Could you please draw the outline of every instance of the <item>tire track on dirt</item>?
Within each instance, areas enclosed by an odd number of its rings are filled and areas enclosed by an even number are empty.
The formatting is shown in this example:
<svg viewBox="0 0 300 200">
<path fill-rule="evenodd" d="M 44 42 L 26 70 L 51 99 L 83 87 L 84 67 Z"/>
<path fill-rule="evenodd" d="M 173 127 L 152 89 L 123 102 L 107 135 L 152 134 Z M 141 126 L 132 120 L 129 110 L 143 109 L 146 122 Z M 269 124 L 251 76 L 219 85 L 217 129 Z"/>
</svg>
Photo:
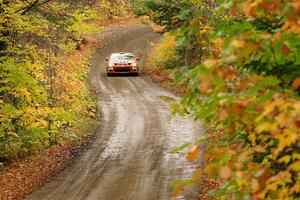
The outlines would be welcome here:
<svg viewBox="0 0 300 200">
<path fill-rule="evenodd" d="M 128 51 L 132 52 L 140 57 L 142 65 L 150 48 L 149 42 L 159 40 L 161 36 L 144 25 L 123 27 L 112 27 L 105 31 L 99 36 L 99 40 L 104 41 L 103 46 L 92 61 L 91 78 L 92 85 L 100 91 L 99 102 L 103 115 L 102 127 L 92 147 L 69 168 L 60 174 L 58 178 L 27 198 L 29 200 L 49 199 L 54 200 L 159 200 L 170 199 L 170 182 L 178 177 L 190 177 L 192 172 L 182 156 L 169 154 L 172 147 L 182 143 L 195 140 L 193 136 L 200 134 L 198 126 L 189 119 L 171 118 L 168 109 L 168 103 L 160 101 L 158 96 L 166 96 L 170 98 L 178 98 L 172 94 L 160 88 L 144 77 L 119 76 L 107 78 L 105 70 L 105 59 L 111 52 Z"/>
</svg>

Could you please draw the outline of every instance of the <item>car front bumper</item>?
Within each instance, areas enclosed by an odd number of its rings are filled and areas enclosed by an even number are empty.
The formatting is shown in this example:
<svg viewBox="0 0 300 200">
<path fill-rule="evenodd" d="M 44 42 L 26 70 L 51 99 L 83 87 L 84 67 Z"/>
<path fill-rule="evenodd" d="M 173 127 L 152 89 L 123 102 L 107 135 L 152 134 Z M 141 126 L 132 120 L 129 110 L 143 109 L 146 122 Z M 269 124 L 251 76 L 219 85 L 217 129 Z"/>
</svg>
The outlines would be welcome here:
<svg viewBox="0 0 300 200">
<path fill-rule="evenodd" d="M 112 74 L 137 74 L 139 71 L 139 67 L 127 66 L 117 66 L 119 67 L 113 66 L 115 67 L 107 67 L 107 73 Z"/>
</svg>

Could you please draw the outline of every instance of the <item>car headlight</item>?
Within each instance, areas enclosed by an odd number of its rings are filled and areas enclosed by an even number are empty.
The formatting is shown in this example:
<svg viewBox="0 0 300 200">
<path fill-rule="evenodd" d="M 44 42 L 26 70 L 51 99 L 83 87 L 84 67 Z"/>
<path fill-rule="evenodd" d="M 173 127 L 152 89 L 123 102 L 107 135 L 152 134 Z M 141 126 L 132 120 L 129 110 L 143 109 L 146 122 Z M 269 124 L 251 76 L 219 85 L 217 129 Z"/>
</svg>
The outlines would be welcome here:
<svg viewBox="0 0 300 200">
<path fill-rule="evenodd" d="M 113 63 L 109 63 L 109 67 L 111 68 L 115 65 Z"/>
<path fill-rule="evenodd" d="M 134 67 L 137 67 L 137 63 L 132 63 L 133 68 Z"/>
</svg>

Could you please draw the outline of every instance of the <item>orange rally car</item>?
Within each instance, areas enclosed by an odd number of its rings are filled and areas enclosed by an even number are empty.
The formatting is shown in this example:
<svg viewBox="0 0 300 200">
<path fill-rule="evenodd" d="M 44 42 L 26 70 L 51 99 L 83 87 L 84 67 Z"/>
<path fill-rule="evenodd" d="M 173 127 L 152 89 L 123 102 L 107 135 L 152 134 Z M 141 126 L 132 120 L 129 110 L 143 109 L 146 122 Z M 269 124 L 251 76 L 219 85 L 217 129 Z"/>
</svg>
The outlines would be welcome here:
<svg viewBox="0 0 300 200">
<path fill-rule="evenodd" d="M 139 73 L 139 68 L 138 63 L 139 59 L 138 57 L 137 59 L 133 53 L 126 52 L 128 53 L 123 52 L 119 52 L 121 53 L 115 53 L 111 54 L 110 58 L 106 58 L 107 62 L 108 61 L 106 69 L 107 71 L 107 75 L 109 76 L 115 74 L 131 74 L 138 75 Z"/>
</svg>

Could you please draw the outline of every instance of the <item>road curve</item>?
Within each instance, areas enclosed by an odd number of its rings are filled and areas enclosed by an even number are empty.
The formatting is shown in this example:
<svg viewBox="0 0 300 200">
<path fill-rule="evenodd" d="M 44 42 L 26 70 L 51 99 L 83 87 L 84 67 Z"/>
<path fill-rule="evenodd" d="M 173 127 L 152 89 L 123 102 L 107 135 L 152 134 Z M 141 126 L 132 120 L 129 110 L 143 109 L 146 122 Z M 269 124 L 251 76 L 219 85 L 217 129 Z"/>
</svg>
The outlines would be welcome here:
<svg viewBox="0 0 300 200">
<path fill-rule="evenodd" d="M 40 200 L 44 199 L 59 200 L 164 200 L 170 199 L 170 183 L 176 179 L 191 176 L 193 166 L 187 164 L 182 155 L 169 153 L 171 149 L 185 142 L 193 141 L 201 132 L 201 126 L 192 122 L 189 118 L 170 117 L 169 104 L 165 99 L 179 99 L 174 95 L 157 86 L 142 75 L 138 77 L 129 76 L 107 77 L 105 71 L 105 59 L 111 52 L 128 51 L 137 54 L 143 63 L 149 48 L 149 42 L 160 40 L 160 35 L 154 32 L 148 27 L 144 25 L 134 25 L 136 26 L 113 27 L 103 31 L 99 38 L 103 42 L 103 46 L 92 61 L 92 67 L 90 76 L 92 85 L 100 91 L 99 102 L 103 115 L 102 127 L 98 134 L 95 142 L 89 150 L 76 160 L 74 164 L 63 172 L 53 181 L 43 187 L 38 191 L 26 198 L 28 200 Z M 175 199 L 185 199 L 182 196 Z"/>
</svg>

